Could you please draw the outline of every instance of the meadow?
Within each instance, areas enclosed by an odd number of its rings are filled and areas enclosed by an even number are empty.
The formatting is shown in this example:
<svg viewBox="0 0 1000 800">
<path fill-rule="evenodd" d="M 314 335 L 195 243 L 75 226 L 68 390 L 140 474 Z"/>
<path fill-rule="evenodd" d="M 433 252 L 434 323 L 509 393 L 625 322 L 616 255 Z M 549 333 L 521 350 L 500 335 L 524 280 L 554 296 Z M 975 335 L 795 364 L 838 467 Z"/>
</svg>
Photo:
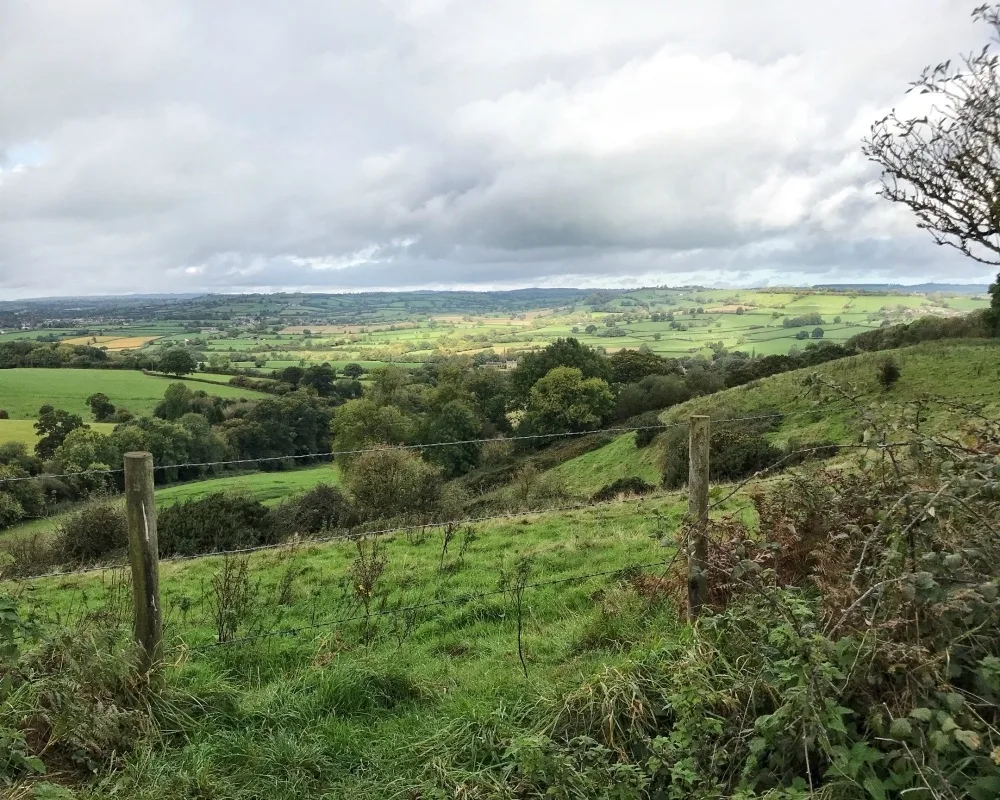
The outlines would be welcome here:
<svg viewBox="0 0 1000 800">
<path fill-rule="evenodd" d="M 0 407 L 7 411 L 12 419 L 32 420 L 42 405 L 48 404 L 81 416 L 88 420 L 92 418 L 85 400 L 92 394 L 103 391 L 116 406 L 126 408 L 137 414 L 149 414 L 162 399 L 165 389 L 175 378 L 151 376 L 135 371 L 119 370 L 59 369 L 0 369 Z M 210 387 L 210 394 L 233 398 L 246 398 L 261 397 L 259 393 L 231 386 L 219 385 Z M 193 390 L 200 388 L 196 383 L 190 383 Z"/>
<path fill-rule="evenodd" d="M 626 657 L 620 643 L 651 645 L 677 626 L 667 606 L 610 620 L 602 597 L 627 585 L 638 564 L 665 564 L 674 553 L 659 544 L 684 511 L 677 497 L 662 496 L 647 501 L 612 504 L 582 512 L 536 515 L 463 529 L 443 557 L 441 531 L 385 539 L 379 546 L 385 567 L 372 589 L 379 613 L 366 615 L 363 599 L 353 588 L 360 549 L 356 544 L 303 545 L 251 555 L 246 563 L 257 594 L 252 610 L 242 618 L 236 637 L 286 630 L 298 632 L 217 646 L 211 603 L 206 594 L 224 559 L 215 558 L 161 565 L 161 588 L 170 653 L 183 654 L 166 669 L 166 684 L 199 695 L 200 710 L 186 718 L 183 736 L 162 747 L 141 742 L 115 777 L 79 795 L 98 798 L 113 790 L 124 797 L 170 800 L 199 796 L 219 799 L 265 797 L 281 800 L 311 796 L 374 798 L 405 795 L 431 776 L 422 750 L 458 725 L 488 724 L 506 709 L 526 709 Z M 43 619 L 67 621 L 104 613 L 118 602 L 120 581 L 110 572 L 31 581 L 31 601 Z M 530 565 L 530 583 L 548 584 L 525 590 L 522 648 L 527 677 L 521 667 L 514 600 L 499 586 L 521 563 Z M 415 611 L 383 612 L 431 603 Z"/>
</svg>

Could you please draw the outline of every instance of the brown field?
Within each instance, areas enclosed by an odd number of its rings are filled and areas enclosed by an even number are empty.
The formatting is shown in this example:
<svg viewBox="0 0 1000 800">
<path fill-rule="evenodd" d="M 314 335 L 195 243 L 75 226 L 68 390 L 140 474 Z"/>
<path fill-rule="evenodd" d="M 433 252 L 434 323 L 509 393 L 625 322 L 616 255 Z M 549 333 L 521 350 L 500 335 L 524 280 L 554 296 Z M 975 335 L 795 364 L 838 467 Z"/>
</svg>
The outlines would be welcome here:
<svg viewBox="0 0 1000 800">
<path fill-rule="evenodd" d="M 127 349 L 135 349 L 140 347 L 159 338 L 155 336 L 148 337 L 127 337 L 115 339 L 104 344 L 109 350 L 117 351 Z"/>
<path fill-rule="evenodd" d="M 62 340 L 62 343 L 73 345 L 82 345 L 93 344 L 96 339 L 96 344 L 105 344 L 108 342 L 115 340 L 116 337 L 112 336 L 81 336 Z"/>
<path fill-rule="evenodd" d="M 733 305 L 722 305 L 704 309 L 708 313 L 735 313 L 738 308 L 744 308 L 746 311 L 752 307 L 748 305 Z"/>
<path fill-rule="evenodd" d="M 110 351 L 118 351 L 126 349 L 135 349 L 159 338 L 155 336 L 135 337 L 91 336 L 83 336 L 65 340 L 61 343 L 73 345 L 93 345 L 105 347 Z"/>
</svg>

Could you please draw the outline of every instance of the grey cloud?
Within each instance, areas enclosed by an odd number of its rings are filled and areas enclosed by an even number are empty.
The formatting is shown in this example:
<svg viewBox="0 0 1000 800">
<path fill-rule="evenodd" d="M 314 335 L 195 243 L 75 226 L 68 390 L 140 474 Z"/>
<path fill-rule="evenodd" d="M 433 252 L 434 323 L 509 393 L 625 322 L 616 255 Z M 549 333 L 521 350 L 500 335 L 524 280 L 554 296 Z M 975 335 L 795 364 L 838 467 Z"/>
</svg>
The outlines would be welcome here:
<svg viewBox="0 0 1000 800">
<path fill-rule="evenodd" d="M 467 0 L 275 4 L 256 0 L 213 3 L 105 0 L 73 5 L 39 0 L 0 8 L 0 286 L 0 295 L 309 288 L 333 290 L 405 286 L 620 285 L 688 280 L 800 282 L 837 278 L 985 278 L 982 270 L 929 243 L 906 217 L 874 198 L 872 169 L 860 156 L 859 139 L 870 120 L 900 99 L 907 83 L 924 64 L 981 44 L 964 0 L 850 0 L 833 11 L 787 0 L 742 4 L 716 0 L 695 4 L 550 0 L 488 4 Z"/>
</svg>

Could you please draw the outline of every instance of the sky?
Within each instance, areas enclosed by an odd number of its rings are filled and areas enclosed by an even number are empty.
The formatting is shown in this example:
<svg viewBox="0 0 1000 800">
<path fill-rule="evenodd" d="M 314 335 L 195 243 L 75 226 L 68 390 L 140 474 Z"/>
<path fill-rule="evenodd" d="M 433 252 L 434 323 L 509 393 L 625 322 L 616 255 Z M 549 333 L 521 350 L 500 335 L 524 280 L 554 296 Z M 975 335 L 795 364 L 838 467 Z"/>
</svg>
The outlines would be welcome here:
<svg viewBox="0 0 1000 800">
<path fill-rule="evenodd" d="M 0 299 L 56 295 L 164 292 L 335 291 L 399 288 L 623 287 L 643 285 L 803 285 L 826 282 L 989 282 L 989 269 L 933 244 L 905 211 L 876 196 L 879 170 L 862 156 L 861 140 L 877 117 L 910 102 L 904 91 L 924 66 L 982 46 L 987 32 L 970 20 L 972 0 L 848 0 L 823 4 L 793 0 L 494 0 L 212 0 L 34 0 L 0 5 Z"/>
</svg>

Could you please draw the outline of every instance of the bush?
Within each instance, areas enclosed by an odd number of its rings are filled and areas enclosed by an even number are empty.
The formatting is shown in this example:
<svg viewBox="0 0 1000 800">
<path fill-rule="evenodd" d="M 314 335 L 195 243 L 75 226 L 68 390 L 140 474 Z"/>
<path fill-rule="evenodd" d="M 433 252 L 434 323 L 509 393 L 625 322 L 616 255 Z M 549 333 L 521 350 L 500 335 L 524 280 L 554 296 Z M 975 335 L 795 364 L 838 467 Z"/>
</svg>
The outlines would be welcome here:
<svg viewBox="0 0 1000 800">
<path fill-rule="evenodd" d="M 320 484 L 299 497 L 282 505 L 276 517 L 288 519 L 295 533 L 306 534 L 314 534 L 329 529 L 350 527 L 358 523 L 357 515 L 349 500 L 338 488 L 325 484 Z"/>
<path fill-rule="evenodd" d="M 100 559 L 111 553 L 124 550 L 127 546 L 127 518 L 123 505 L 119 502 L 105 499 L 91 502 L 79 510 L 72 513 L 60 524 L 57 533 L 55 546 L 71 560 L 84 562 Z"/>
<path fill-rule="evenodd" d="M 276 515 L 260 502 L 249 496 L 231 493 L 215 493 L 201 499 L 187 501 L 168 508 L 160 512 L 158 520 L 159 552 L 161 556 L 174 555 L 189 555 L 278 543 L 281 537 L 281 526 L 277 524 Z"/>
<path fill-rule="evenodd" d="M 895 360 L 890 357 L 886 357 L 879 362 L 878 369 L 878 380 L 883 389 L 887 391 L 897 382 L 901 375 L 901 370 Z"/>
<path fill-rule="evenodd" d="M 360 454 L 351 465 L 346 480 L 346 485 L 352 496 L 359 515 L 364 521 L 413 513 L 431 513 L 436 510 L 441 493 L 442 481 L 440 471 L 412 452 L 393 448 L 383 448 Z"/>
<path fill-rule="evenodd" d="M 658 435 L 659 435 L 665 430 L 660 419 L 658 414 L 653 412 L 647 412 L 634 419 L 629 421 L 631 427 L 641 428 L 635 432 L 635 445 L 637 449 L 642 449 L 650 445 Z"/>
<path fill-rule="evenodd" d="M 770 421 L 761 421 L 741 430 L 726 426 L 713 429 L 710 435 L 710 478 L 712 482 L 741 479 L 780 460 L 783 455 L 782 451 L 768 442 L 763 433 L 770 425 Z M 686 484 L 688 476 L 689 445 L 687 428 L 681 427 L 669 429 L 663 438 L 664 444 L 661 459 L 664 488 L 674 489 Z"/>
<path fill-rule="evenodd" d="M 640 478 L 636 477 L 623 477 L 603 487 L 594 494 L 591 499 L 595 502 L 607 501 L 624 494 L 641 495 L 654 491 L 656 487 Z"/>
<path fill-rule="evenodd" d="M 0 409 L 0 419 L 5 420 L 9 419 L 9 412 L 4 409 Z"/>
</svg>

